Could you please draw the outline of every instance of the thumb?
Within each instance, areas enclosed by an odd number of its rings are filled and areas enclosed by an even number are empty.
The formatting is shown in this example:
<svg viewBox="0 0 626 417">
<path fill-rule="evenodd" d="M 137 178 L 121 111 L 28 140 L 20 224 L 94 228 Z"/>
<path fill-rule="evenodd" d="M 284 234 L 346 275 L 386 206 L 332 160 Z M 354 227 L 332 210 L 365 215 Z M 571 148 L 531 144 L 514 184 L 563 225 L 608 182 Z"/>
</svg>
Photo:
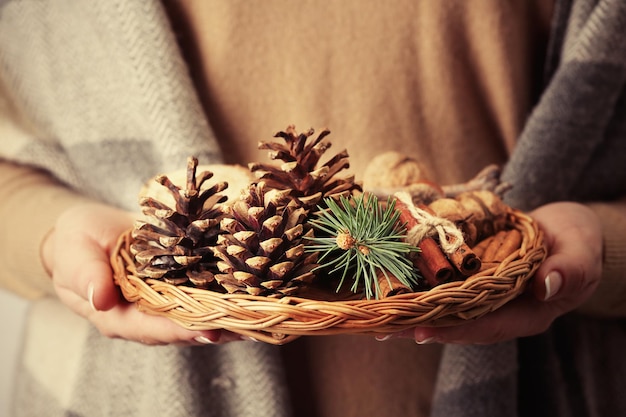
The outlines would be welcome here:
<svg viewBox="0 0 626 417">
<path fill-rule="evenodd" d="M 556 228 L 540 210 L 536 211 L 537 219 L 545 232 L 546 244 L 548 248 L 548 256 L 535 273 L 532 283 L 532 291 L 538 300 L 562 301 L 583 300 L 591 295 L 598 283 L 601 274 L 602 262 L 602 237 L 597 219 L 586 214 L 586 208 L 577 205 L 577 214 L 568 221 L 562 221 Z"/>
<path fill-rule="evenodd" d="M 89 302 L 94 310 L 108 310 L 120 302 L 120 293 L 113 280 L 110 256 L 121 233 L 129 227 L 132 223 L 131 215 L 123 211 L 98 204 L 84 204 L 70 209 L 61 215 L 57 222 L 53 235 L 55 259 L 54 265 L 53 280 L 56 286 L 73 292 Z"/>
</svg>

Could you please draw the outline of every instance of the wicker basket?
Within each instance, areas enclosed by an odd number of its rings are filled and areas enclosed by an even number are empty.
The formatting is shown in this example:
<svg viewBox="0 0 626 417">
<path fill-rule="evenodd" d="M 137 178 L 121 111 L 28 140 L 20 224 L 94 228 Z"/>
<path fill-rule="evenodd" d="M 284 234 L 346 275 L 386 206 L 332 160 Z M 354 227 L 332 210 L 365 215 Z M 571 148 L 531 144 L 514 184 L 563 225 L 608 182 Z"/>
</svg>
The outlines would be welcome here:
<svg viewBox="0 0 626 417">
<path fill-rule="evenodd" d="M 476 274 L 464 280 L 447 283 L 427 291 L 402 294 L 376 300 L 320 301 L 290 296 L 278 299 L 244 294 L 226 294 L 190 287 L 173 285 L 157 280 L 144 280 L 136 275 L 133 259 L 129 252 L 130 242 L 130 231 L 122 235 L 111 259 L 116 281 L 128 301 L 135 302 L 142 311 L 167 317 L 186 328 L 196 330 L 225 329 L 273 344 L 284 344 L 302 335 L 327 335 L 344 333 L 359 334 L 385 334 L 397 332 L 415 326 L 447 326 L 478 318 L 498 308 L 519 295 L 546 255 L 542 234 L 534 221 L 522 212 L 511 210 L 512 226 L 521 232 L 523 239 L 520 247 L 496 265 L 486 265 Z"/>
</svg>

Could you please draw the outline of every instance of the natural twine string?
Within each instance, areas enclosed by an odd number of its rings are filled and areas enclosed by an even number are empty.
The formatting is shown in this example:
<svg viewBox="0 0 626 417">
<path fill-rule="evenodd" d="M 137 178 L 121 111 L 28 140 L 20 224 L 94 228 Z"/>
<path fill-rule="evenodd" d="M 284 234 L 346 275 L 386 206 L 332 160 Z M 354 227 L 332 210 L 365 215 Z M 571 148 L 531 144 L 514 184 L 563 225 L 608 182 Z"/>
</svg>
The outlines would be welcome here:
<svg viewBox="0 0 626 417">
<path fill-rule="evenodd" d="M 408 207 L 411 214 L 417 221 L 417 225 L 407 231 L 407 239 L 410 243 L 415 244 L 421 242 L 424 238 L 437 236 L 442 249 L 446 254 L 450 254 L 458 250 L 460 246 L 464 244 L 464 239 L 461 231 L 450 220 L 432 215 L 427 211 L 419 208 L 414 205 L 410 194 L 406 192 L 398 192 L 393 195 Z"/>
</svg>

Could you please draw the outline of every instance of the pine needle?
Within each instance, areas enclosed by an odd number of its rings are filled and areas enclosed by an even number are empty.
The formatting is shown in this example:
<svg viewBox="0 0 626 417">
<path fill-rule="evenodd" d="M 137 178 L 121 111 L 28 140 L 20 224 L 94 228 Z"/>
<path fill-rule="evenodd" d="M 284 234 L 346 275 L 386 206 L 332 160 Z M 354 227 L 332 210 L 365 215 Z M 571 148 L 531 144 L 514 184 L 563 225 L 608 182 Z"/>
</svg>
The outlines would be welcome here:
<svg viewBox="0 0 626 417">
<path fill-rule="evenodd" d="M 410 288 L 414 288 L 418 283 L 419 275 L 407 255 L 420 249 L 402 241 L 407 228 L 398 221 L 400 213 L 395 209 L 395 200 L 389 198 L 384 209 L 374 195 L 360 195 L 349 199 L 342 196 L 338 202 L 331 198 L 324 199 L 327 209 L 320 210 L 316 218 L 309 221 L 312 226 L 322 232 L 323 236 L 310 238 L 311 244 L 304 247 L 309 252 L 318 252 L 322 255 L 317 259 L 320 266 L 315 269 L 326 269 L 330 275 L 341 273 L 337 292 L 348 278 L 352 280 L 351 291 L 356 292 L 362 287 L 367 298 L 381 298 L 378 276 L 380 270 L 388 280 L 388 274 L 395 276 L 400 282 Z"/>
</svg>

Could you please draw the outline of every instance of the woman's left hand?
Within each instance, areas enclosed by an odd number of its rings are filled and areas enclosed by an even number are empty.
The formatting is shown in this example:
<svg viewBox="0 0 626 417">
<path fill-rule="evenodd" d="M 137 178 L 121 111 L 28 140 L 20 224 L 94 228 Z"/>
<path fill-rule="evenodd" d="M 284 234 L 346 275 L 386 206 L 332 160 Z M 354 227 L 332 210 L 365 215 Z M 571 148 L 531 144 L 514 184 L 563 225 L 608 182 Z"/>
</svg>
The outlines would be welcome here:
<svg viewBox="0 0 626 417">
<path fill-rule="evenodd" d="M 538 269 L 524 294 L 497 310 L 467 324 L 449 327 L 418 327 L 392 336 L 414 338 L 419 343 L 491 344 L 519 337 L 535 335 L 546 331 L 557 317 L 575 309 L 585 302 L 592 295 L 601 277 L 603 240 L 599 220 L 592 210 L 581 204 L 566 202 L 547 204 L 529 214 L 536 220 L 543 231 L 548 251 L 548 256 Z"/>
</svg>

